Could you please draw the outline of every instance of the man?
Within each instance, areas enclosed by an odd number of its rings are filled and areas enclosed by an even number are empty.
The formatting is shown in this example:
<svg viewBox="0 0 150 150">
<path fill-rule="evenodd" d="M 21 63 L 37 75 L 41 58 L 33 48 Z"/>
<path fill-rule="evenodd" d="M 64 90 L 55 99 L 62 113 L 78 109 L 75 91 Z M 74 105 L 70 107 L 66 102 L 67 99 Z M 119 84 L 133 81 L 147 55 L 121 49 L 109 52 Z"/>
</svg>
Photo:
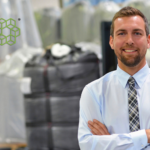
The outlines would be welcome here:
<svg viewBox="0 0 150 150">
<path fill-rule="evenodd" d="M 130 7 L 123 7 L 120 11 L 116 13 L 113 19 L 111 27 L 111 32 L 109 44 L 114 51 L 118 59 L 118 63 L 117 70 L 109 73 L 97 80 L 87 85 L 84 89 L 81 96 L 80 103 L 80 114 L 78 134 L 79 145 L 81 150 L 133 150 L 150 149 L 149 142 L 150 144 L 150 70 L 146 62 L 146 58 L 145 57 L 147 50 L 150 46 L 150 38 L 147 19 L 145 17 L 140 11 L 134 8 Z"/>
</svg>

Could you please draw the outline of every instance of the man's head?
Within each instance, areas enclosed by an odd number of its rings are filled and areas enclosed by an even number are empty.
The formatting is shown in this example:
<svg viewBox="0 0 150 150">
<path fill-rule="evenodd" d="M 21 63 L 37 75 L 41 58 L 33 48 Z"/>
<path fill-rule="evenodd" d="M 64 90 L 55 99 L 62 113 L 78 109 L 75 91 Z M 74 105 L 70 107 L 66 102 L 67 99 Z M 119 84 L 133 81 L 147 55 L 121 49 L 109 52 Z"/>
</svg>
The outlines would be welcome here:
<svg viewBox="0 0 150 150">
<path fill-rule="evenodd" d="M 148 27 L 148 23 L 146 17 L 138 10 L 134 8 L 130 7 L 125 7 L 120 10 L 120 11 L 116 13 L 113 19 L 111 29 L 110 41 L 109 42 L 112 49 L 114 49 L 114 51 L 118 59 L 118 65 L 123 69 L 127 67 L 130 68 L 136 67 L 140 69 L 140 68 L 144 66 L 146 62 L 145 56 L 147 51 L 147 47 L 148 49 L 150 45 L 150 37 Z"/>
<path fill-rule="evenodd" d="M 117 12 L 113 18 L 110 31 L 110 34 L 113 38 L 114 34 L 114 21 L 118 18 L 127 17 L 134 16 L 138 15 L 136 16 L 141 16 L 143 19 L 145 23 L 145 29 L 147 37 L 149 34 L 149 27 L 147 19 L 143 14 L 142 12 L 135 8 L 128 6 L 129 7 L 125 7 L 121 9 L 121 10 Z"/>
</svg>

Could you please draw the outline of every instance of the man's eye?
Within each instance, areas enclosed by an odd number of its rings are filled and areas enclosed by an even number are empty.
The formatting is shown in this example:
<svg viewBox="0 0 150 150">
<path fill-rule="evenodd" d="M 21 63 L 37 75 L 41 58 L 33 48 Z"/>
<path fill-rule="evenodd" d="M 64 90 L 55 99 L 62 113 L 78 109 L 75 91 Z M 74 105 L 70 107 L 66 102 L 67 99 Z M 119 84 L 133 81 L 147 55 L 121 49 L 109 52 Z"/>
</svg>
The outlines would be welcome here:
<svg viewBox="0 0 150 150">
<path fill-rule="evenodd" d="M 118 35 L 124 35 L 126 33 L 118 33 Z"/>
<path fill-rule="evenodd" d="M 141 33 L 137 32 L 135 32 L 135 35 L 141 35 Z"/>
</svg>

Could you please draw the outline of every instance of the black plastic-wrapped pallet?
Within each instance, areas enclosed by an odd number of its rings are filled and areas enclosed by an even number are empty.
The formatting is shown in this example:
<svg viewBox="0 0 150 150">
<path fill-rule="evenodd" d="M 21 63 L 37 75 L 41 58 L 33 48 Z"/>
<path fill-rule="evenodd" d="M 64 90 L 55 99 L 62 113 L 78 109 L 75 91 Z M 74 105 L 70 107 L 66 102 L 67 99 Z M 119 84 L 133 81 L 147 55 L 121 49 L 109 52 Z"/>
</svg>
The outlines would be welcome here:
<svg viewBox="0 0 150 150">
<path fill-rule="evenodd" d="M 25 68 L 24 73 L 24 77 L 30 77 L 31 79 L 31 91 L 32 93 L 43 92 L 47 92 L 66 93 L 74 93 L 81 92 L 85 85 L 92 81 L 97 79 L 99 76 L 99 71 L 98 64 L 99 63 L 95 62 L 84 63 L 66 64 L 60 65 L 56 67 L 50 66 L 45 69 L 44 67 L 29 67 Z"/>
<path fill-rule="evenodd" d="M 48 124 L 50 125 L 45 125 L 37 126 L 27 127 L 27 140 L 29 149 L 36 149 L 43 148 L 47 149 L 49 148 L 53 149 L 55 148 L 69 150 L 79 150 L 79 147 L 77 137 L 78 124 Z"/>
<path fill-rule="evenodd" d="M 29 87 L 31 88 L 30 93 L 25 93 L 27 94 L 31 94 L 40 92 L 44 92 L 69 93 L 77 93 L 81 92 L 84 86 L 90 82 L 98 78 L 99 78 L 99 61 L 95 53 L 87 51 L 82 53 L 81 49 L 75 47 L 71 47 L 71 52 L 67 55 L 60 58 L 57 58 L 53 56 L 52 57 L 51 50 L 47 50 L 46 54 L 43 56 L 38 56 L 40 55 L 35 56 L 26 63 L 24 71 L 24 78 L 31 78 L 31 82 Z"/>
<path fill-rule="evenodd" d="M 25 109 L 26 123 L 30 123 L 49 122 L 78 122 L 79 120 L 79 105 L 80 95 L 72 96 L 71 95 L 67 96 L 62 95 L 60 96 L 49 96 L 51 95 L 47 93 L 43 94 L 39 94 L 33 95 L 29 97 L 25 97 Z"/>
</svg>

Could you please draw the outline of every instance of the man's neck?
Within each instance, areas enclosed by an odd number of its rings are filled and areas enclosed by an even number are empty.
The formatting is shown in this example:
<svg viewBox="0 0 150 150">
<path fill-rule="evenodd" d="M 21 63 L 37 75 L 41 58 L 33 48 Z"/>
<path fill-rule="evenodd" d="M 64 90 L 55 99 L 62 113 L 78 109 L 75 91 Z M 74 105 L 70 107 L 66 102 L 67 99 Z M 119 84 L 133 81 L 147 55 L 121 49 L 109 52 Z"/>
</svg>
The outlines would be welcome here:
<svg viewBox="0 0 150 150">
<path fill-rule="evenodd" d="M 137 65 L 133 67 L 129 67 L 125 65 L 119 60 L 118 61 L 118 65 L 122 70 L 126 72 L 130 75 L 132 76 L 145 66 L 146 62 L 146 58 L 144 61 L 142 61 Z"/>
</svg>

